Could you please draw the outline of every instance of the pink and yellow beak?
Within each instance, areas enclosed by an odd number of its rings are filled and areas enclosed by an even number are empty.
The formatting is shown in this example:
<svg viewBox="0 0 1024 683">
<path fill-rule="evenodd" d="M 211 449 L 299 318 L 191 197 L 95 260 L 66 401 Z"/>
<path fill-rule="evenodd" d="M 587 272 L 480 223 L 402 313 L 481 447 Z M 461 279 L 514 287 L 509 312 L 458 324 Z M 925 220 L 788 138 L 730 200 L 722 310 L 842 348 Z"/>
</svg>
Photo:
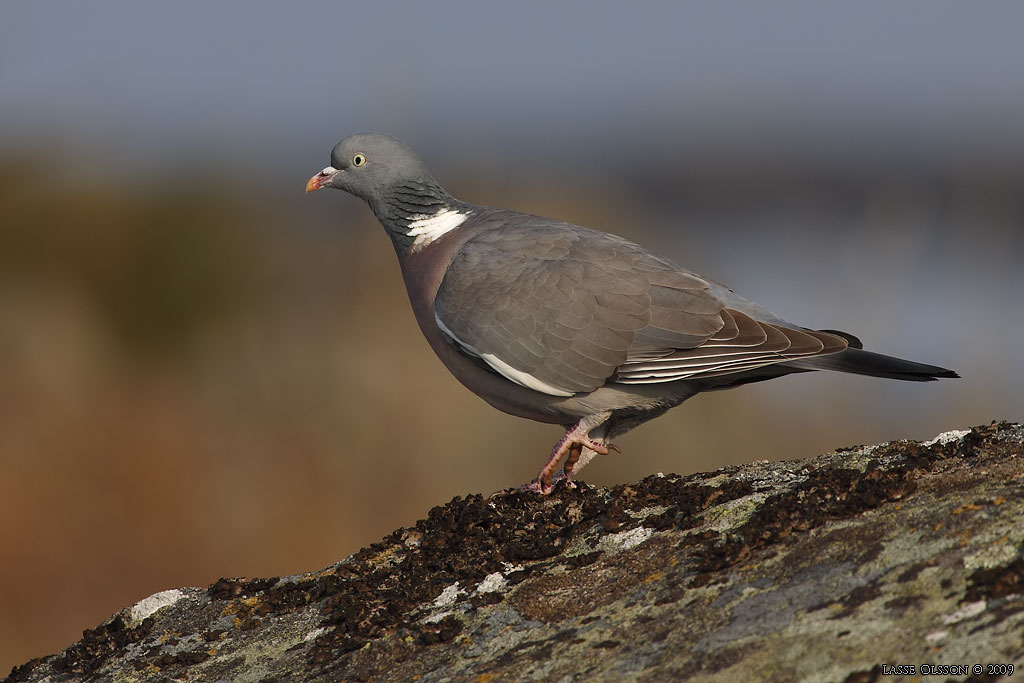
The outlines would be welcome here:
<svg viewBox="0 0 1024 683">
<path fill-rule="evenodd" d="M 339 171 L 330 165 L 309 179 L 306 185 L 305 189 L 307 193 L 320 189 L 325 184 Z"/>
</svg>

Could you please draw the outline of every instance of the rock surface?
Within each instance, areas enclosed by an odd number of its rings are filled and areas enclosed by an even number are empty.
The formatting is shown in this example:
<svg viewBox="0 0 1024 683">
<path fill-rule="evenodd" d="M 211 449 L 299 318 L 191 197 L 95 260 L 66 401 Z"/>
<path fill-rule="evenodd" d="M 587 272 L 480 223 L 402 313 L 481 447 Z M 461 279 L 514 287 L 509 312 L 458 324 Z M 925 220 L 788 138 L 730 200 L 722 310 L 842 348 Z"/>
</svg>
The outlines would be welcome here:
<svg viewBox="0 0 1024 683">
<path fill-rule="evenodd" d="M 1024 425 L 995 423 L 967 431 L 950 432 L 924 443 L 905 441 L 842 450 L 805 461 L 757 463 L 684 477 L 659 475 L 613 489 L 561 488 L 548 498 L 525 492 L 489 499 L 473 495 L 434 509 L 422 520 L 322 571 L 282 578 L 222 579 L 207 588 L 166 590 L 123 610 L 59 654 L 31 661 L 13 669 L 7 681 L 138 680 L 213 681 L 516 680 L 888 681 L 902 678 L 883 674 L 884 665 L 947 665 L 968 665 L 932 680 L 997 680 L 988 664 L 1015 664 L 1014 677 L 1024 675 Z"/>
</svg>

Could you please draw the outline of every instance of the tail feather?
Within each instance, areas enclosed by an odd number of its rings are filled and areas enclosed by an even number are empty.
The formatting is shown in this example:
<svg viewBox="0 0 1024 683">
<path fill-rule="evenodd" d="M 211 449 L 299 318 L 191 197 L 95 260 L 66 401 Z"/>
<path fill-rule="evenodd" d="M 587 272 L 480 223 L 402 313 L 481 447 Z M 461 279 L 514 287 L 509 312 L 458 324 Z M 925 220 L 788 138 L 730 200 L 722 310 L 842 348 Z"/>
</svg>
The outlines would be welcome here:
<svg viewBox="0 0 1024 683">
<path fill-rule="evenodd" d="M 934 381 L 940 378 L 960 378 L 957 372 L 945 368 L 920 363 L 855 348 L 850 348 L 839 353 L 787 362 L 785 366 L 803 370 L 825 370 L 910 381 Z"/>
</svg>

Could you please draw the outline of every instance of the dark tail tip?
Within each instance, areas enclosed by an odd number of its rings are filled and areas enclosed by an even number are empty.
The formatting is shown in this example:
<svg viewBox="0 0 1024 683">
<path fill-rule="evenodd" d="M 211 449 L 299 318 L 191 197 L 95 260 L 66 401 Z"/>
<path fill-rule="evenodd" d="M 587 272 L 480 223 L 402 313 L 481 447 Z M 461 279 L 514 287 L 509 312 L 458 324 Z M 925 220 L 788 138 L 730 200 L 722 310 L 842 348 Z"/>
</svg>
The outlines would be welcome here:
<svg viewBox="0 0 1024 683">
<path fill-rule="evenodd" d="M 934 381 L 941 378 L 960 378 L 957 372 L 941 367 L 916 362 L 854 348 L 850 348 L 845 351 L 832 355 L 828 355 L 792 362 L 792 366 L 816 370 L 827 370 L 909 381 Z"/>
</svg>

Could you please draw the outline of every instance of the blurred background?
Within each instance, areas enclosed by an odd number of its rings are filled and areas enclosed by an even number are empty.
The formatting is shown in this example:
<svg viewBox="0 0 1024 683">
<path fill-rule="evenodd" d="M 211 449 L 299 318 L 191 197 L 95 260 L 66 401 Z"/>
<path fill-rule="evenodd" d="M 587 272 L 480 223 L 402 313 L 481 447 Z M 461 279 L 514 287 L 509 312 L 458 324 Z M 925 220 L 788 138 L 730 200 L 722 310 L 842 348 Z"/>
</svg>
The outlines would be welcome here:
<svg viewBox="0 0 1024 683">
<path fill-rule="evenodd" d="M 610 231 L 647 245 L 804 325 L 849 330 L 875 350 L 957 369 L 964 378 L 924 386 L 818 372 L 700 397 L 619 440 L 624 454 L 597 459 L 583 474 L 590 484 L 622 484 L 658 471 L 685 473 L 759 459 L 804 458 L 843 446 L 899 438 L 921 439 L 996 419 L 1023 419 L 1024 257 L 1024 5 L 945 3 L 687 5 L 624 9 L 592 3 L 519 2 L 497 9 L 478 3 L 125 2 L 11 2 L 4 5 L 0 39 L 0 669 L 61 649 L 119 608 L 168 587 L 208 585 L 219 577 L 284 575 L 325 567 L 456 496 L 491 492 L 532 478 L 560 431 L 497 413 L 450 378 L 415 327 L 389 241 L 363 204 L 337 191 L 303 196 L 305 180 L 327 164 L 333 143 L 354 132 L 385 131 L 410 142 L 452 194 L 470 201 L 516 208 Z"/>
</svg>

